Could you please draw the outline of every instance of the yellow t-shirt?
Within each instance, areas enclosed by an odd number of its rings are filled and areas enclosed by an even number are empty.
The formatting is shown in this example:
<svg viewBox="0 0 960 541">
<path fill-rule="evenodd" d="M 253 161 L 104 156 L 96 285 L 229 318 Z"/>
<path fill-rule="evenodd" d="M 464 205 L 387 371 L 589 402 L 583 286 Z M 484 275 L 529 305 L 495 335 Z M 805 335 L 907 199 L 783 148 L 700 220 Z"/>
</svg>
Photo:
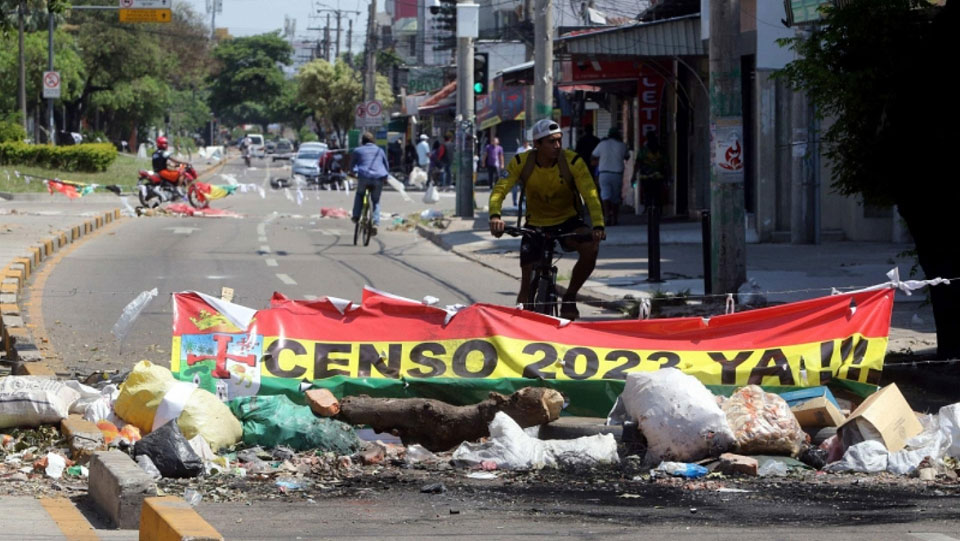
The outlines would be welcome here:
<svg viewBox="0 0 960 541">
<path fill-rule="evenodd" d="M 561 177 L 558 164 L 547 169 L 535 165 L 526 183 L 525 197 L 526 203 L 526 213 L 530 226 L 547 226 L 558 225 L 577 215 L 574 190 Z M 592 224 L 596 226 L 604 226 L 602 208 L 596 186 L 585 162 L 574 151 L 565 149 L 564 154 L 570 167 L 576 187 L 588 208 Z M 525 153 L 516 155 L 506 166 L 507 176 L 500 179 L 492 189 L 489 204 L 489 211 L 492 216 L 501 214 L 503 200 L 520 178 L 527 159 L 535 159 L 536 150 L 532 150 Z"/>
</svg>

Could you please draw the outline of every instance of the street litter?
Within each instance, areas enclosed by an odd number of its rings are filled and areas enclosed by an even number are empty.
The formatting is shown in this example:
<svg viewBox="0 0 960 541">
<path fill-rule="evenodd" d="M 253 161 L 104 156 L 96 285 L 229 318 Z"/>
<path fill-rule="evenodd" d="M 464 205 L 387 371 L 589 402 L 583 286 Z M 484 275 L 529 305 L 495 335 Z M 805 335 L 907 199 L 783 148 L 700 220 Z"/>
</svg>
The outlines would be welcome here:
<svg viewBox="0 0 960 541">
<path fill-rule="evenodd" d="M 696 464 L 665 461 L 659 464 L 655 469 L 651 470 L 651 475 L 655 475 L 658 473 L 662 473 L 677 477 L 681 477 L 689 479 L 693 479 L 705 476 L 709 473 L 708 469 L 702 466 Z"/>
<path fill-rule="evenodd" d="M 352 427 L 344 423 L 333 419 L 316 417 L 309 407 L 296 404 L 284 395 L 268 395 L 264 396 L 244 397 L 229 401 L 229 408 L 242 424 L 242 438 L 245 445 L 260 445 L 267 447 L 288 446 L 296 450 L 316 449 L 349 455 L 360 449 L 362 444 Z"/>
<path fill-rule="evenodd" d="M 350 212 L 342 208 L 336 207 L 321 207 L 320 212 L 321 216 L 325 218 L 350 218 Z"/>
<path fill-rule="evenodd" d="M 158 290 L 156 287 L 151 290 L 142 291 L 139 295 L 126 305 L 111 331 L 118 341 L 122 343 L 133 324 L 143 310 L 158 294 Z"/>
<path fill-rule="evenodd" d="M 168 420 L 175 420 L 188 440 L 200 433 L 215 451 L 238 442 L 243 433 L 240 423 L 231 413 L 229 408 L 214 395 L 189 383 L 175 380 L 167 368 L 144 361 L 139 361 L 121 386 L 114 408 L 117 414 L 126 421 L 136 426 L 144 433 L 150 432 Z"/>
<path fill-rule="evenodd" d="M 922 432 L 923 427 L 899 390 L 895 382 L 867 397 L 850 415 L 837 431 L 845 447 L 849 447 L 861 441 L 876 439 L 882 441 L 888 451 L 896 452 L 904 447 L 908 439 Z"/>
<path fill-rule="evenodd" d="M 176 423 L 168 423 L 153 431 L 134 445 L 133 456 L 147 455 L 151 460 L 163 477 L 171 477 L 175 478 L 196 477 L 204 472 L 203 460 L 196 454 Z"/>
<path fill-rule="evenodd" d="M 444 215 L 440 209 L 430 208 L 423 210 L 420 214 L 420 219 L 426 221 L 431 221 L 435 220 L 442 219 Z"/>
<path fill-rule="evenodd" d="M 466 475 L 467 478 L 479 480 L 490 480 L 497 479 L 498 475 L 494 473 L 490 472 L 480 471 L 482 472 L 472 472 Z"/>
<path fill-rule="evenodd" d="M 652 465 L 665 460 L 684 462 L 696 461 L 707 456 L 717 456 L 730 447 L 734 441 L 734 436 L 723 412 L 717 404 L 715 397 L 699 380 L 674 368 L 667 368 L 652 372 L 636 372 L 628 374 L 622 397 L 627 415 L 638 422 L 641 431 L 647 439 L 648 446 L 645 462 Z"/>
<path fill-rule="evenodd" d="M 766 462 L 758 468 L 758 474 L 760 477 L 775 476 L 784 476 L 788 474 L 788 468 L 786 464 L 780 461 L 775 460 L 771 460 Z"/>
<path fill-rule="evenodd" d="M 494 461 L 498 469 L 517 470 L 618 463 L 619 459 L 614 436 L 610 434 L 587 436 L 571 440 L 541 440 L 528 436 L 510 416 L 502 412 L 497 412 L 489 428 L 491 437 L 488 441 L 480 443 L 463 442 L 454 452 L 452 458 L 453 462 L 471 467 L 479 466 L 483 461 Z"/>
<path fill-rule="evenodd" d="M 69 415 L 71 407 L 80 399 L 80 393 L 61 382 L 49 378 L 30 376 L 8 376 L 0 379 L 0 428 L 17 427 L 33 427 L 49 423 L 58 423 Z"/>
<path fill-rule="evenodd" d="M 749 385 L 736 390 L 729 399 L 724 402 L 722 409 L 733 432 L 736 447 L 741 454 L 782 454 L 790 456 L 797 456 L 808 437 L 797 422 L 786 401 L 778 395 L 766 392 L 757 385 Z"/>
</svg>

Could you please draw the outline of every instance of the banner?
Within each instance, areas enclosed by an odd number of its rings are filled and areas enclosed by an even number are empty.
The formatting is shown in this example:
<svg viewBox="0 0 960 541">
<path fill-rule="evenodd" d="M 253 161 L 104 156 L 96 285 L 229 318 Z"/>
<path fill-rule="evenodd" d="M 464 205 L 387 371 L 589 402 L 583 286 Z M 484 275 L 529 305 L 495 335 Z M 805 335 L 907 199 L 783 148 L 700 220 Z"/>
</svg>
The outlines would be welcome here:
<svg viewBox="0 0 960 541">
<path fill-rule="evenodd" d="M 374 396 L 438 398 L 455 403 L 471 403 L 483 399 L 489 391 L 510 392 L 525 386 L 548 386 L 562 391 L 569 400 L 569 414 L 605 416 L 630 372 L 675 367 L 718 389 L 752 384 L 790 389 L 836 383 L 862 394 L 870 394 L 879 382 L 887 342 L 894 292 L 890 289 L 831 296 L 728 315 L 650 320 L 616 320 L 573 323 L 510 307 L 478 303 L 455 312 L 365 288 L 361 304 L 329 297 L 314 301 L 291 300 L 276 293 L 269 308 L 256 311 L 197 293 L 175 293 L 171 369 L 180 380 L 192 381 L 225 399 L 258 394 L 287 393 L 294 397 L 310 386 L 327 387 L 339 396 L 362 393 Z"/>
</svg>

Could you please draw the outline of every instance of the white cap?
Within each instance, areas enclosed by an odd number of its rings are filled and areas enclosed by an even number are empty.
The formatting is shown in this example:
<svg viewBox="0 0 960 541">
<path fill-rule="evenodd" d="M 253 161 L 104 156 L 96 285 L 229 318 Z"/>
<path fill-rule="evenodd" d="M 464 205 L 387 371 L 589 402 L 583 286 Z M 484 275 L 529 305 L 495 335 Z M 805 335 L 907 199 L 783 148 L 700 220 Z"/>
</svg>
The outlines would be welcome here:
<svg viewBox="0 0 960 541">
<path fill-rule="evenodd" d="M 419 140 L 427 140 L 429 139 L 428 135 L 424 134 L 421 134 L 419 138 L 421 139 Z"/>
<path fill-rule="evenodd" d="M 535 141 L 547 136 L 554 134 L 561 133 L 561 129 L 559 124 L 551 119 L 541 119 L 535 123 L 532 129 L 532 139 Z"/>
</svg>

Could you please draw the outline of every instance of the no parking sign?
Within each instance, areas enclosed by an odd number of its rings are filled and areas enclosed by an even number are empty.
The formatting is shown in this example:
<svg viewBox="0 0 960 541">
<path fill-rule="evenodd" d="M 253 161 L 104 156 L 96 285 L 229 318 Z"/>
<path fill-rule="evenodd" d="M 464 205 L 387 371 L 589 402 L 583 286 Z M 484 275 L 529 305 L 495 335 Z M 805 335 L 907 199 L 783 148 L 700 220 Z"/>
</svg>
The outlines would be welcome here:
<svg viewBox="0 0 960 541">
<path fill-rule="evenodd" d="M 43 73 L 43 98 L 48 98 L 59 99 L 61 96 L 61 79 L 58 71 L 47 71 Z"/>
</svg>

